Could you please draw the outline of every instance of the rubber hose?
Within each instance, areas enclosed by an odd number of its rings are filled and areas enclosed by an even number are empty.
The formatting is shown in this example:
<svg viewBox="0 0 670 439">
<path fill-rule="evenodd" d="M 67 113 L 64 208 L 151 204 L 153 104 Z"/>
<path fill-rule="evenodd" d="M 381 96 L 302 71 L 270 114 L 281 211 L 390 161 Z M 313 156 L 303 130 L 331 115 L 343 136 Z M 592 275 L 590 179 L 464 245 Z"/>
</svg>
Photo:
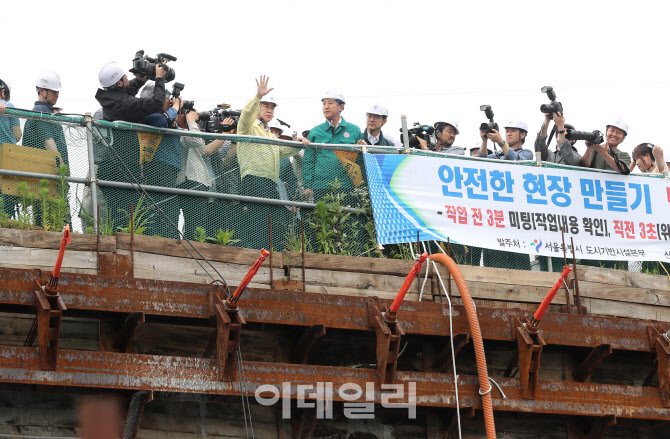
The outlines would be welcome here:
<svg viewBox="0 0 670 439">
<path fill-rule="evenodd" d="M 496 439 L 495 425 L 492 406 L 491 389 L 491 385 L 488 378 L 488 373 L 482 337 L 479 323 L 474 304 L 465 280 L 453 258 L 441 253 L 428 256 L 430 260 L 442 263 L 449 271 L 454 279 L 461 296 L 466 312 L 470 328 L 474 346 L 480 386 L 482 394 L 482 401 L 487 439 Z"/>
</svg>

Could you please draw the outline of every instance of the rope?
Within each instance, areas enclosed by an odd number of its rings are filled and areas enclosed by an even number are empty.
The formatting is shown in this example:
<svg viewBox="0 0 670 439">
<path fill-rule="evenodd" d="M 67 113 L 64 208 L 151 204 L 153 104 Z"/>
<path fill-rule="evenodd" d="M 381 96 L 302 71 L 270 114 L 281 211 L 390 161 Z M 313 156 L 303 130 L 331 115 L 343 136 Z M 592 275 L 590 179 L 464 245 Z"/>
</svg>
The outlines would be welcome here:
<svg viewBox="0 0 670 439">
<path fill-rule="evenodd" d="M 251 413 L 247 390 L 246 391 L 246 386 L 247 382 L 245 377 L 242 357 L 241 350 L 241 345 L 238 345 L 237 357 L 238 369 L 240 378 L 239 383 L 240 390 L 245 424 L 245 430 L 247 439 L 249 438 L 249 427 L 251 431 L 251 437 L 255 438 Z"/>
</svg>

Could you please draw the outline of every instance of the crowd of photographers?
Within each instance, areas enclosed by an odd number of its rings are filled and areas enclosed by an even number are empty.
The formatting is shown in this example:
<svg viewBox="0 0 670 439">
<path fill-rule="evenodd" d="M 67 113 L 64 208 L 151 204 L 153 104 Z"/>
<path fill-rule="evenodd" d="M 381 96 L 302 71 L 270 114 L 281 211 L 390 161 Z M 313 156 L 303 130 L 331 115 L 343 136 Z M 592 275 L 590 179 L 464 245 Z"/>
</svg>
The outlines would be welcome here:
<svg viewBox="0 0 670 439">
<path fill-rule="evenodd" d="M 345 97 L 338 92 L 328 91 L 322 98 L 323 123 L 301 134 L 290 132 L 290 125 L 273 117 L 277 103 L 270 93 L 269 79 L 262 75 L 257 81 L 257 92 L 240 112 L 223 107 L 208 112 L 197 112 L 192 101 L 181 100 L 182 83 L 174 83 L 170 93 L 165 84 L 175 79 L 175 73 L 165 62 L 176 59 L 164 53 L 152 58 L 139 51 L 133 61 L 132 80 L 119 64 L 112 62 L 104 66 L 99 73 L 100 86 L 95 96 L 101 107 L 93 116 L 98 119 L 143 124 L 161 128 L 175 128 L 174 134 L 152 135 L 119 130 L 108 140 L 101 130 L 97 130 L 96 144 L 119 147 L 105 148 L 95 158 L 98 179 L 112 181 L 132 181 L 148 185 L 204 191 L 218 191 L 252 197 L 273 199 L 280 198 L 314 202 L 329 192 L 331 183 L 336 179 L 345 191 L 361 185 L 364 170 L 361 154 L 354 152 L 294 148 L 288 144 L 255 142 L 235 143 L 218 139 L 207 142 L 200 137 L 180 135 L 179 130 L 231 133 L 271 139 L 296 140 L 306 144 L 317 143 L 395 146 L 395 141 L 382 130 L 388 119 L 388 109 L 376 104 L 366 112 L 366 125 L 364 130 L 344 119 Z M 668 173 L 661 146 L 643 143 L 634 148 L 631 155 L 619 148 L 629 132 L 625 121 L 617 120 L 607 125 L 605 133 L 578 131 L 564 119 L 562 107 L 551 87 L 543 87 L 551 102 L 540 107 L 545 118 L 532 150 L 526 144 L 529 132 L 525 121 L 513 120 L 503 126 L 503 135 L 489 105 L 480 106 L 489 121 L 480 125 L 481 145 L 470 149 L 470 156 L 502 160 L 539 160 L 561 164 L 611 170 L 626 174 L 636 168 L 645 173 Z M 66 165 L 70 163 L 62 127 L 33 119 L 28 120 L 22 133 L 18 118 L 0 117 L 0 143 L 17 143 L 22 140 L 24 145 L 60 153 Z M 457 145 L 458 121 L 442 120 L 432 126 L 416 124 L 408 133 L 407 142 L 411 148 L 464 156 L 466 149 Z M 179 212 L 184 214 L 184 236 L 191 238 L 209 203 L 206 197 L 177 196 L 155 193 L 154 200 L 174 225 L 178 224 Z M 37 99 L 32 111 L 50 114 L 58 112 L 56 105 L 61 85 L 57 73 L 47 71 L 41 74 L 36 83 Z M 278 223 L 286 223 L 295 212 L 283 206 L 249 203 L 243 213 L 247 218 L 276 217 Z M 104 199 L 108 205 L 124 206 L 142 201 L 128 189 L 104 187 Z M 146 234 L 177 237 L 176 227 L 156 221 L 147 226 Z M 6 78 L 0 78 L 0 113 L 13 106 L 10 102 L 11 88 Z M 16 197 L 5 196 L 3 205 L 6 213 L 12 216 L 17 203 Z M 114 209 L 109 211 L 114 228 L 122 223 L 125 213 Z M 239 235 L 252 234 L 253 221 L 244 221 Z M 583 157 L 574 146 L 578 140 L 584 140 L 587 148 Z M 289 187 L 296 196 L 289 197 Z M 549 147 L 555 137 L 555 147 Z"/>
</svg>

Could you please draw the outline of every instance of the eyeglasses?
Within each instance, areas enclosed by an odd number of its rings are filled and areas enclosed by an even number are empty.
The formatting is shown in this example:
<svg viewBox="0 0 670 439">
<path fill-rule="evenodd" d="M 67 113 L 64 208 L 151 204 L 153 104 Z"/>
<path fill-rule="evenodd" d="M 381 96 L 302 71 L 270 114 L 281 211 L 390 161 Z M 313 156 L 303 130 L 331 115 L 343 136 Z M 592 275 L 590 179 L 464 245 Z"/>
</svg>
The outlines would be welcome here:
<svg viewBox="0 0 670 439">
<path fill-rule="evenodd" d="M 377 120 L 378 119 L 382 119 L 383 116 L 374 114 L 367 113 L 366 116 L 369 119 L 373 119 Z"/>
</svg>

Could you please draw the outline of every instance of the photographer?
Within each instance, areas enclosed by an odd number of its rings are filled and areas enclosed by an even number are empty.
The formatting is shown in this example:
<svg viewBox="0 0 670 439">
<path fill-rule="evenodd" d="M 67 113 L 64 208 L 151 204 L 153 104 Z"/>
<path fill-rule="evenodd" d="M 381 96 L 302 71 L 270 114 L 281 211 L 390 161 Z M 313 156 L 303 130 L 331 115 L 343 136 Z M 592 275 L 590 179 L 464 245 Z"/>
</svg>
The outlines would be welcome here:
<svg viewBox="0 0 670 439">
<path fill-rule="evenodd" d="M 613 170 L 622 173 L 628 173 L 632 161 L 629 154 L 618 149 L 619 145 L 624 141 L 628 131 L 628 125 L 623 121 L 619 120 L 611 124 L 606 126 L 606 141 L 605 145 L 599 144 L 592 145 L 586 141 L 587 150 L 582 158 L 582 166 L 596 169 Z"/>
<path fill-rule="evenodd" d="M 455 138 L 459 133 L 457 122 L 435 122 L 434 127 L 437 140 L 437 144 L 434 150 L 436 152 L 459 155 L 465 155 L 465 148 L 453 145 Z M 430 150 L 427 141 L 421 137 L 417 136 L 420 148 L 424 150 Z"/>
<path fill-rule="evenodd" d="M 176 187 L 177 174 L 181 169 L 181 161 L 180 136 L 169 134 L 138 133 L 140 149 L 139 163 L 141 168 L 142 183 L 146 185 L 167 187 L 172 188 Z M 163 104 L 159 112 L 146 115 L 143 123 L 160 128 L 168 128 L 173 126 L 181 105 L 181 97 L 172 97 L 168 91 L 163 90 Z M 179 207 L 175 196 L 158 192 L 150 194 L 156 203 L 176 227 L 179 215 Z M 156 235 L 173 239 L 178 238 L 177 230 L 163 218 L 161 214 L 156 211 L 152 222 L 147 225 L 147 235 L 152 236 Z M 149 82 L 142 90 L 140 95 L 141 99 L 152 99 L 159 86 L 157 82 Z M 149 208 L 149 200 L 145 200 L 145 206 Z"/>
<path fill-rule="evenodd" d="M 156 64 L 155 69 L 156 80 L 153 94 L 139 98 L 135 97 L 140 88 L 146 83 L 147 78 L 136 74 L 134 79 L 130 81 L 122 68 L 114 61 L 104 66 L 99 73 L 99 81 L 102 88 L 97 90 L 95 97 L 102 107 L 104 120 L 113 121 L 123 121 L 137 123 L 145 123 L 144 118 L 150 114 L 160 112 L 163 106 L 165 91 L 165 83 L 164 78 L 167 72 L 162 64 Z"/>
<path fill-rule="evenodd" d="M 532 160 L 534 156 L 532 151 L 522 148 L 528 133 L 527 125 L 523 122 L 514 120 L 508 123 L 505 127 L 506 141 L 497 130 L 493 129 L 488 133 L 485 133 L 480 130 L 480 136 L 482 140 L 479 153 L 479 157 L 484 157 L 494 159 L 517 161 L 520 160 Z M 493 154 L 487 154 L 487 140 L 491 140 L 501 148 L 501 151 L 497 151 Z"/>
<path fill-rule="evenodd" d="M 102 107 L 102 119 L 109 121 L 124 121 L 134 123 L 145 123 L 145 117 L 153 113 L 161 112 L 164 104 L 165 94 L 165 86 L 164 77 L 167 71 L 157 64 L 155 68 L 156 79 L 153 94 L 144 99 L 136 97 L 139 90 L 146 82 L 147 78 L 135 74 L 135 78 L 129 81 L 125 71 L 115 61 L 105 65 L 99 73 L 99 81 L 101 88 L 97 90 L 95 97 Z M 139 181 L 141 180 L 139 136 L 137 132 L 126 130 L 114 130 L 112 142 L 102 142 L 107 150 L 104 154 L 104 158 L 99 164 L 97 177 L 102 180 L 122 182 L 134 182 L 128 171 Z M 139 199 L 136 190 L 105 187 L 104 192 L 109 206 L 108 211 L 110 225 L 115 231 L 119 227 L 129 226 L 128 216 L 122 210 L 129 212 L 131 203 L 136 206 Z"/>
<path fill-rule="evenodd" d="M 546 113 L 541 130 L 535 142 L 535 151 L 541 153 L 541 160 L 552 163 L 563 164 L 574 166 L 581 166 L 581 157 L 574 145 L 577 140 L 568 141 L 566 138 L 566 131 L 574 130 L 573 126 L 565 123 L 565 118 L 559 111 L 553 114 L 553 120 L 557 129 L 556 136 L 557 143 L 555 151 L 549 151 L 547 144 L 547 138 L 548 126 L 552 118 L 552 114 Z"/>
<path fill-rule="evenodd" d="M 214 187 L 214 181 L 215 177 L 211 165 L 208 166 L 210 157 L 221 149 L 225 141 L 221 139 L 216 139 L 206 144 L 204 139 L 199 137 L 181 136 L 180 140 L 181 152 L 181 169 L 177 175 L 176 182 L 178 188 L 201 191 L 212 191 Z M 202 224 L 203 216 L 208 206 L 208 198 L 191 196 L 179 196 L 179 204 L 184 216 L 184 225 L 183 234 L 186 239 L 194 239 L 195 230 L 197 226 Z M 196 132 L 201 132 L 198 125 L 199 115 L 197 110 L 193 109 L 185 114 L 181 113 L 177 116 L 177 124 L 180 129 Z M 233 122 L 231 118 L 223 122 Z"/>
<path fill-rule="evenodd" d="M 642 143 L 635 147 L 632 155 L 633 161 L 629 168 L 631 172 L 635 169 L 636 165 L 642 173 L 647 173 L 662 174 L 667 167 L 663 155 L 663 149 L 658 145 L 654 145 L 650 143 Z"/>
<path fill-rule="evenodd" d="M 362 134 L 363 140 L 367 145 L 395 146 L 394 142 L 384 137 L 381 128 L 386 124 L 388 116 L 388 111 L 384 106 L 378 105 L 373 105 L 366 114 L 366 128 Z"/>
</svg>

